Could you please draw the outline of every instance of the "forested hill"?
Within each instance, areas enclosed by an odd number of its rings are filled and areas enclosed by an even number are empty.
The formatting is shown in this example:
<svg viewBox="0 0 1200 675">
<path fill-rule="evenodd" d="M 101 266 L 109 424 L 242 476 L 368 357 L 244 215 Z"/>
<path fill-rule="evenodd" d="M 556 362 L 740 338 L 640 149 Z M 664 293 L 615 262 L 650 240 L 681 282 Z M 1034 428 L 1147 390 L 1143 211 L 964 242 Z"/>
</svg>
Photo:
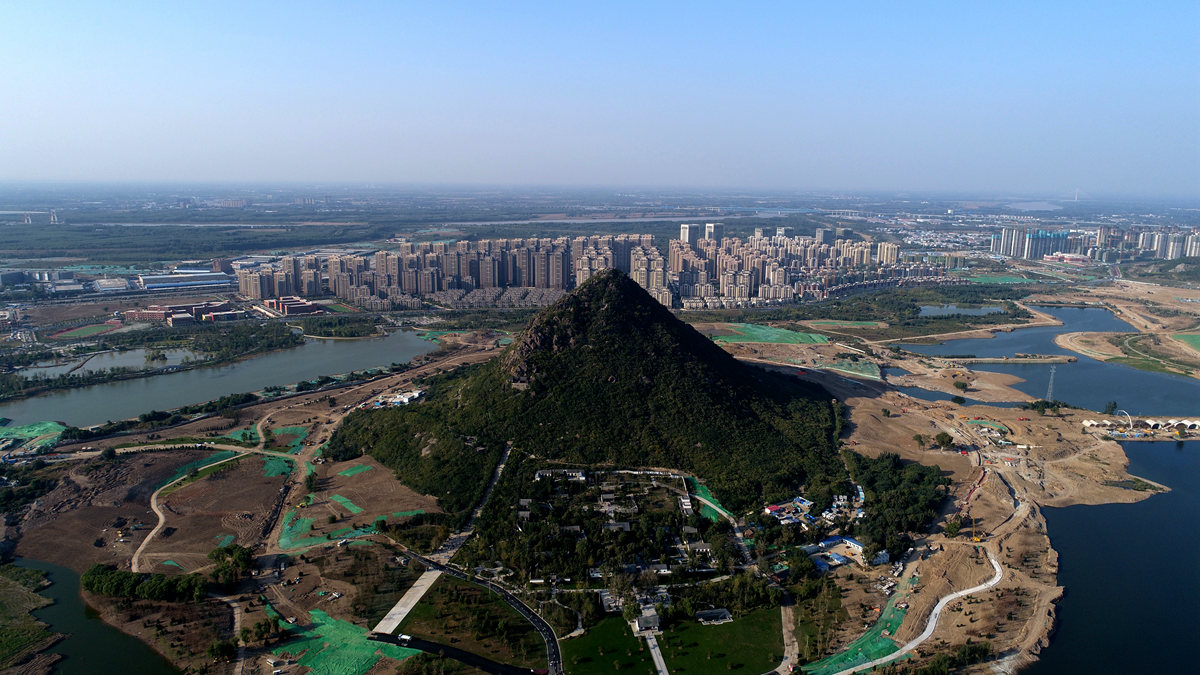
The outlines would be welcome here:
<svg viewBox="0 0 1200 675">
<path fill-rule="evenodd" d="M 469 497 L 477 494 L 498 448 L 511 439 L 516 449 L 544 458 L 586 464 L 675 468 L 698 475 L 731 508 L 755 507 L 765 499 L 793 495 L 802 482 L 818 500 L 846 478 L 834 446 L 835 412 L 830 396 L 818 387 L 738 362 L 698 332 L 675 317 L 622 272 L 609 269 L 536 316 L 521 337 L 499 358 L 482 366 L 435 379 L 423 404 L 398 409 L 351 414 L 329 446 L 335 457 L 349 457 L 364 449 L 392 467 L 413 487 L 440 497 L 444 508 L 454 512 L 470 506 Z M 471 476 L 451 475 L 456 470 Z"/>
</svg>

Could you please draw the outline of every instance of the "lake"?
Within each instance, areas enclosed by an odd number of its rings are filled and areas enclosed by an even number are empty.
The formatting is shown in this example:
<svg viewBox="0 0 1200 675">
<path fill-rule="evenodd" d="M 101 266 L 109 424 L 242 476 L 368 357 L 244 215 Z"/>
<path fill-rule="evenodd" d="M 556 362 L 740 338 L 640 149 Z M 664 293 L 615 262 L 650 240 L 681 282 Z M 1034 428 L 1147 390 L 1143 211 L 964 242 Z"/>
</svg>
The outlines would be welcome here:
<svg viewBox="0 0 1200 675">
<path fill-rule="evenodd" d="M 1173 491 L 1136 503 L 1044 509 L 1052 545 L 1060 554 L 1059 583 L 1068 589 L 1058 608 L 1058 627 L 1040 661 L 1021 672 L 1025 675 L 1047 675 L 1109 673 L 1172 673 L 1196 671 L 1189 649 L 1200 642 L 1200 627 L 1194 615 L 1200 604 L 1200 440 L 1177 444 L 1170 442 L 1131 442 L 1122 444 L 1130 460 L 1129 473 L 1167 485 Z"/>
<path fill-rule="evenodd" d="M 1094 410 L 1103 410 L 1107 402 L 1113 401 L 1133 415 L 1156 415 L 1176 417 L 1200 417 L 1200 380 L 1174 375 L 1144 371 L 1116 363 L 1106 363 L 1060 348 L 1052 341 L 1057 334 L 1081 331 L 1134 332 L 1132 326 L 1117 318 L 1108 310 L 1097 308 L 1040 308 L 1061 321 L 1064 326 L 1043 326 L 998 333 L 992 338 L 954 340 L 936 345 L 904 345 L 905 350 L 934 356 L 971 354 L 980 357 L 1012 356 L 1021 353 L 1077 355 L 1078 361 L 1055 365 L 1053 399 Z M 989 364 L 976 366 L 976 370 L 1013 374 L 1025 380 L 1012 387 L 1036 398 L 1045 398 L 1050 380 L 1051 366 L 1039 364 Z"/>
<path fill-rule="evenodd" d="M 404 362 L 437 349 L 437 344 L 418 338 L 412 331 L 397 331 L 385 337 L 356 340 L 331 340 L 309 339 L 299 347 L 273 352 L 217 367 L 206 367 L 143 378 L 110 382 L 76 389 L 54 391 L 46 395 L 0 404 L 0 417 L 12 417 L 14 426 L 55 419 L 71 426 L 85 426 L 134 417 L 149 410 L 162 410 L 208 401 L 228 394 L 260 390 L 266 386 L 290 384 L 319 377 L 385 366 L 395 362 Z"/>
<path fill-rule="evenodd" d="M 181 672 L 144 643 L 103 622 L 81 599 L 79 576 L 72 570 L 48 563 L 26 559 L 16 559 L 16 565 L 46 571 L 52 585 L 39 594 L 54 600 L 54 604 L 32 612 L 35 617 L 49 625 L 51 631 L 68 635 L 47 651 L 64 656 L 53 672 L 63 675 L 126 675 L 130 673 L 141 675 L 174 675 Z"/>
<path fill-rule="evenodd" d="M 164 358 L 152 361 L 146 359 L 151 351 L 143 348 L 138 348 L 125 351 L 112 351 L 66 360 L 40 362 L 16 372 L 25 377 L 41 376 L 53 377 L 71 372 L 80 375 L 118 367 L 145 370 L 180 365 L 189 360 L 200 360 L 200 356 L 189 350 L 181 349 L 159 350 Z"/>
</svg>

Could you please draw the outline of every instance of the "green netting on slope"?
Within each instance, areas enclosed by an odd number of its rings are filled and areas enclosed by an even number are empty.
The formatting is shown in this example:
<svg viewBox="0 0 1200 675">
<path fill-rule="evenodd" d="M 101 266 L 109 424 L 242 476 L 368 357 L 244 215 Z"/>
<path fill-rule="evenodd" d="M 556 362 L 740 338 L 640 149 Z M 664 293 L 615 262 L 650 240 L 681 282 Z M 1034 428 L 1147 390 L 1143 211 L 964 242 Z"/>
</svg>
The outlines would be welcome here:
<svg viewBox="0 0 1200 675">
<path fill-rule="evenodd" d="M 850 644 L 843 651 L 819 661 L 803 666 L 803 672 L 812 675 L 832 675 L 852 667 L 892 654 L 898 650 L 897 644 L 890 638 L 882 634 L 885 629 L 891 635 L 895 635 L 907 611 L 896 606 L 902 595 L 896 594 L 884 608 L 878 621 L 862 636 Z"/>
<path fill-rule="evenodd" d="M 19 438 L 30 439 L 49 434 L 60 434 L 65 428 L 63 425 L 53 421 L 43 421 L 22 426 L 12 427 L 0 427 L 0 438 Z"/>
<path fill-rule="evenodd" d="M 309 431 L 308 427 L 302 426 L 287 426 L 272 429 L 272 433 L 276 435 L 293 435 L 296 437 L 288 442 L 289 453 L 296 454 L 300 452 L 303 443 L 307 436 Z"/>
<path fill-rule="evenodd" d="M 310 462 L 305 462 L 305 477 L 314 473 L 315 473 L 315 465 Z"/>
<path fill-rule="evenodd" d="M 841 372 L 868 379 L 881 380 L 881 371 L 877 364 L 867 361 L 860 361 L 856 362 L 847 360 L 842 360 L 833 362 L 816 362 L 814 367 L 837 372 Z"/>
<path fill-rule="evenodd" d="M 255 443 L 259 441 L 258 435 L 256 429 L 250 428 L 251 429 L 236 430 L 213 438 L 218 439 L 224 438 L 240 442 Z"/>
<path fill-rule="evenodd" d="M 229 534 L 223 535 L 218 535 L 214 538 L 217 540 L 217 546 L 218 548 L 227 546 L 233 543 L 235 539 L 235 535 Z"/>
<path fill-rule="evenodd" d="M 688 477 L 686 480 L 692 492 L 708 501 L 718 511 L 732 518 L 732 514 L 727 510 L 705 485 L 700 484 L 694 477 Z"/>
<path fill-rule="evenodd" d="M 320 610 L 314 610 L 310 613 L 311 625 L 303 627 L 282 623 L 281 627 L 285 629 L 290 639 L 272 651 L 276 655 L 299 655 L 298 664 L 310 668 L 313 675 L 361 675 L 375 666 L 382 657 L 402 660 L 421 652 L 417 650 L 368 640 L 366 630 L 351 623 L 334 619 Z M 269 604 L 266 609 L 272 616 L 279 616 Z"/>
<path fill-rule="evenodd" d="M 788 344 L 828 344 L 828 338 L 818 334 L 802 333 L 780 328 L 754 324 L 738 324 L 727 324 L 738 334 L 714 336 L 712 339 L 717 342 L 728 343 L 765 343 Z"/>
<path fill-rule="evenodd" d="M 340 495 L 335 494 L 330 497 L 331 501 L 334 501 L 338 503 L 348 510 L 351 514 L 356 515 L 362 512 L 363 509 L 354 504 L 351 500 Z"/>
<path fill-rule="evenodd" d="M 314 518 L 296 518 L 297 512 L 293 509 L 286 514 L 279 541 L 280 548 L 285 550 L 299 548 L 309 547 L 321 544 L 327 544 L 328 540 L 324 537 L 305 537 L 310 532 Z"/>
<path fill-rule="evenodd" d="M 337 475 L 345 477 L 350 477 L 369 470 L 373 468 L 371 465 L 356 465 L 338 473 Z"/>
<path fill-rule="evenodd" d="M 270 456 L 264 456 L 263 462 L 264 476 L 269 477 L 290 475 L 293 467 L 292 461 L 284 457 Z"/>
<path fill-rule="evenodd" d="M 330 538 L 347 538 L 347 539 L 371 535 L 376 532 L 374 525 L 358 528 L 354 528 L 348 527 L 335 530 L 330 533 Z"/>
<path fill-rule="evenodd" d="M 193 469 L 199 469 L 239 454 L 235 451 L 225 450 L 216 452 L 206 457 L 201 458 L 180 466 L 173 475 L 159 484 L 160 488 L 185 476 Z"/>
<path fill-rule="evenodd" d="M 163 565 L 168 565 L 173 566 L 182 570 L 187 570 L 182 565 L 174 561 L 170 560 L 166 560 L 161 563 Z"/>
<path fill-rule="evenodd" d="M 414 516 L 426 513 L 425 509 L 415 509 L 417 510 L 403 511 L 393 512 L 392 516 L 397 518 L 408 517 Z"/>
</svg>

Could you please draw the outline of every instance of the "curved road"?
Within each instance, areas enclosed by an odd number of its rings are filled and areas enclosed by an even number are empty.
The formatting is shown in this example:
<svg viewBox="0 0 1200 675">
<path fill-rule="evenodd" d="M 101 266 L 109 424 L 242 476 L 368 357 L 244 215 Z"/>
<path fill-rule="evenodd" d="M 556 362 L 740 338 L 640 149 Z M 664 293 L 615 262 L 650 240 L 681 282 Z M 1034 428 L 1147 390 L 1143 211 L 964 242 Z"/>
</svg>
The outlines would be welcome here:
<svg viewBox="0 0 1200 675">
<path fill-rule="evenodd" d="M 995 576 L 988 581 L 977 586 L 952 593 L 940 599 L 933 609 L 924 630 L 921 634 L 892 654 L 839 672 L 835 675 L 848 675 L 888 663 L 904 655 L 924 642 L 933 634 L 941 613 L 947 604 L 962 597 L 993 587 L 1003 578 L 1003 571 L 1000 565 L 990 550 L 986 549 L 989 560 L 995 570 Z"/>
</svg>

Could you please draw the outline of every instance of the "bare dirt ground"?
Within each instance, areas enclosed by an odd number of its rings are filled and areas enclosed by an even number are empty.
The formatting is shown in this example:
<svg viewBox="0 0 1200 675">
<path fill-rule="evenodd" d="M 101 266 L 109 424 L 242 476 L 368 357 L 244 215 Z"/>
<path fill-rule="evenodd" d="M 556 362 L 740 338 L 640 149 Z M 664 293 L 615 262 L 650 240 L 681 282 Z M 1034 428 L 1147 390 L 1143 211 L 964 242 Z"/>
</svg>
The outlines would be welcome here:
<svg viewBox="0 0 1200 675">
<path fill-rule="evenodd" d="M 81 572 L 94 563 L 107 563 L 128 570 L 130 557 L 157 519 L 148 507 L 151 494 L 183 465 L 211 453 L 192 450 L 128 455 L 108 463 L 94 462 L 80 464 L 49 493 L 37 502 L 20 522 L 16 555 L 58 564 Z M 117 535 L 121 528 L 126 532 L 125 538 Z"/>
<path fill-rule="evenodd" d="M 281 490 L 285 476 L 264 476 L 264 460 L 263 456 L 251 455 L 230 463 L 227 470 L 214 473 L 172 492 L 160 502 L 169 515 L 169 526 L 143 552 L 142 569 L 153 572 L 172 573 L 204 571 L 209 565 L 208 553 L 218 546 L 234 543 L 245 546 L 254 546 L 273 525 L 276 505 L 282 498 Z"/>
<path fill-rule="evenodd" d="M 115 603 L 105 597 L 83 592 L 88 605 L 98 610 L 102 619 L 126 633 L 137 637 L 163 656 L 189 672 L 193 671 L 224 675 L 236 672 L 236 663 L 216 661 L 206 655 L 207 649 L 214 641 L 234 637 L 234 609 L 219 599 L 208 599 L 198 604 L 186 603 L 169 603 L 140 600 L 130 603 Z"/>
</svg>

